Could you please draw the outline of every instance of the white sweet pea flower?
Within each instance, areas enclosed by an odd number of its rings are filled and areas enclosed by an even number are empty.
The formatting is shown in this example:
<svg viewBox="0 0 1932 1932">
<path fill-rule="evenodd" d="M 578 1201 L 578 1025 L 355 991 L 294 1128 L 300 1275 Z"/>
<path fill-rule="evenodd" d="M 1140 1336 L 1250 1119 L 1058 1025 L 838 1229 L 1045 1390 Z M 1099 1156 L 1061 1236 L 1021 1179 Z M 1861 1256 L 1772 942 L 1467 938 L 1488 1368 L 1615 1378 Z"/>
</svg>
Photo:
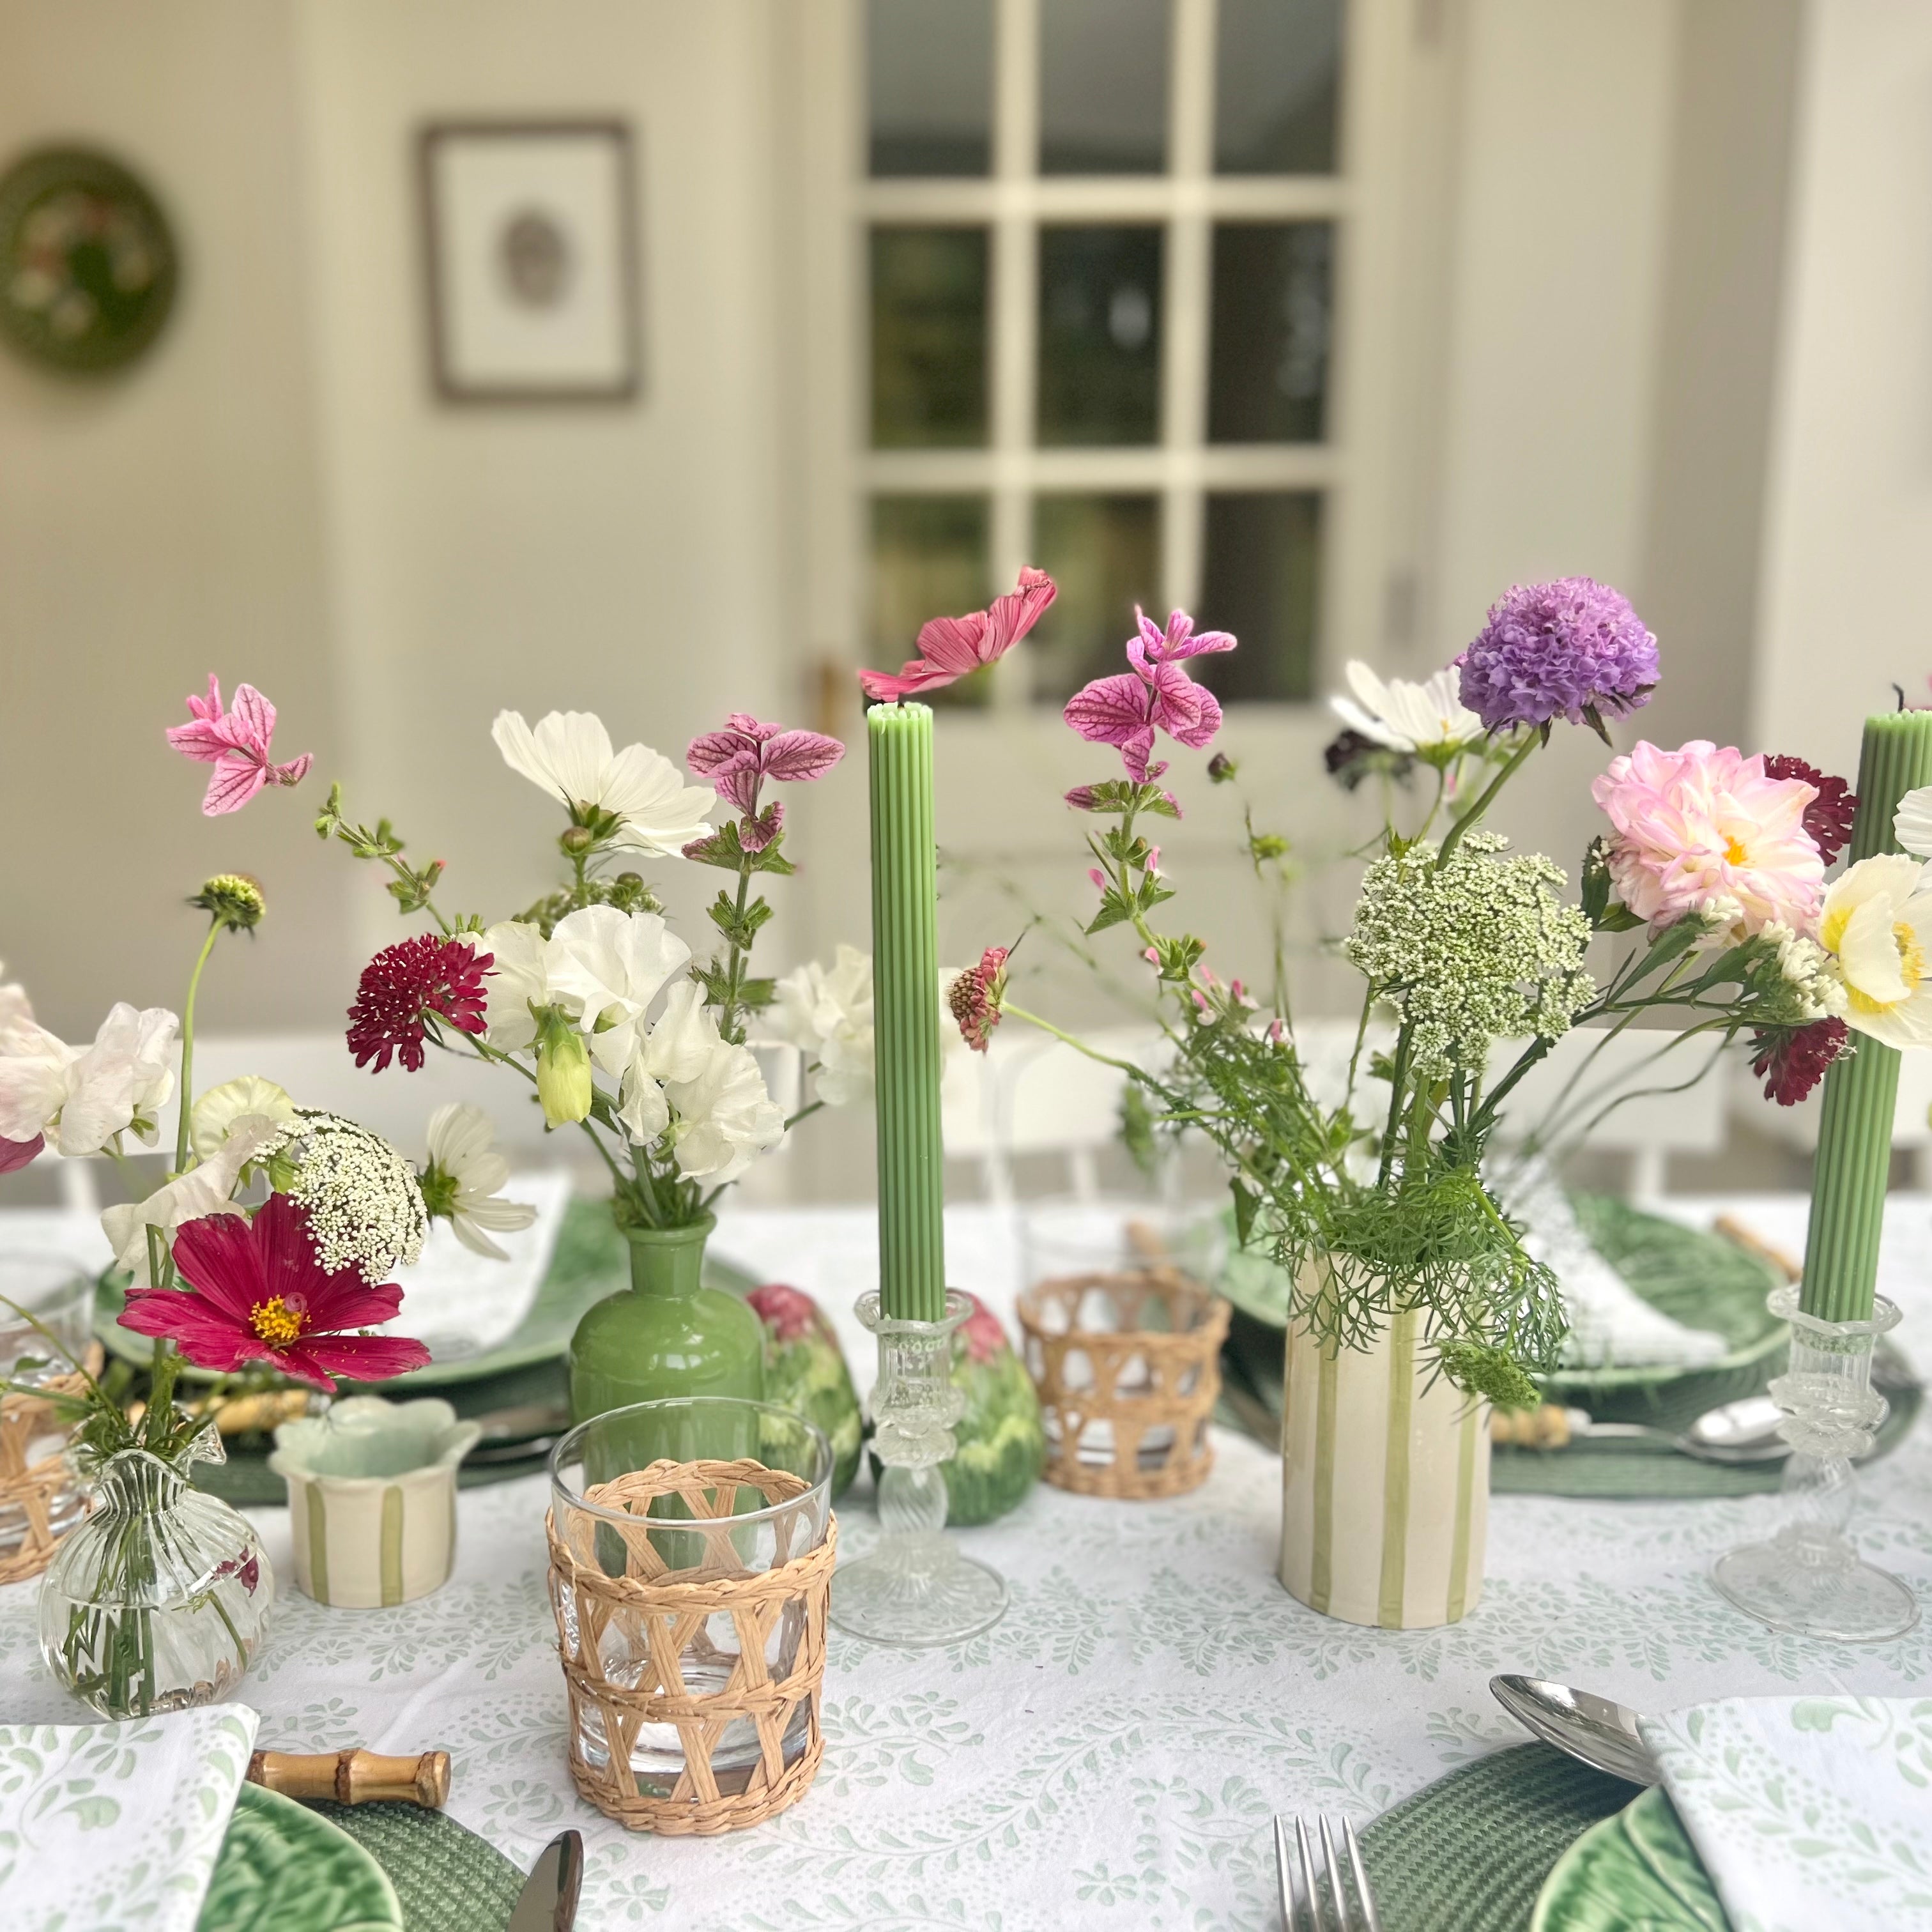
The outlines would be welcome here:
<svg viewBox="0 0 1932 1932">
<path fill-rule="evenodd" d="M 510 767 L 562 801 L 580 825 L 604 814 L 619 821 L 610 838 L 614 844 L 664 856 L 680 856 L 684 846 L 709 834 L 706 817 L 716 805 L 716 794 L 709 788 L 686 786 L 677 768 L 657 751 L 636 743 L 614 752 L 606 728 L 594 713 L 549 712 L 532 729 L 518 712 L 500 712 L 493 724 L 492 737 Z"/>
<path fill-rule="evenodd" d="M 778 1039 L 800 1049 L 816 1066 L 816 1096 L 829 1106 L 840 1106 L 868 1101 L 874 1090 L 874 970 L 870 956 L 842 942 L 830 968 L 814 962 L 802 965 L 778 980 L 776 1000 L 765 1017 Z M 963 1038 L 945 994 L 963 968 L 941 968 L 938 977 L 941 1056 L 964 1046 Z"/>
<path fill-rule="evenodd" d="M 244 1115 L 257 1114 L 285 1125 L 293 1125 L 298 1114 L 292 1097 L 277 1084 L 258 1076 L 245 1075 L 207 1090 L 194 1102 L 190 1114 L 190 1144 L 199 1160 L 210 1161 L 226 1142 L 232 1128 Z"/>
<path fill-rule="evenodd" d="M 640 911 L 626 914 L 610 906 L 592 906 L 572 913 L 556 923 L 544 953 L 545 975 L 551 1000 L 578 1018 L 592 1058 L 613 1078 L 622 1077 L 634 1056 L 646 1011 L 669 980 L 690 963 L 690 950 L 658 914 Z"/>
<path fill-rule="evenodd" d="M 0 1138 L 22 1142 L 44 1133 L 50 1147 L 69 1156 L 98 1153 L 128 1130 L 152 1144 L 156 1136 L 159 1112 L 173 1090 L 172 1057 L 179 1022 L 166 1009 L 138 1010 L 118 1002 L 104 1021 L 94 1042 L 83 1049 L 69 1046 L 37 1024 L 16 1016 L 9 1028 L 8 1049 L 0 1058 Z"/>
<path fill-rule="evenodd" d="M 1932 1046 L 1932 891 L 1923 890 L 1918 860 L 1902 854 L 1871 857 L 1853 866 L 1827 888 L 1820 916 L 1819 942 L 1835 958 L 1846 986 L 1844 1018 L 1849 1026 L 1898 1049 Z"/>
<path fill-rule="evenodd" d="M 1932 785 L 1911 790 L 1902 796 L 1894 813 L 1894 826 L 1895 836 L 1905 851 L 1924 860 L 1932 860 Z M 1924 875 L 1928 883 L 1932 883 L 1932 866 L 1928 866 Z M 0 998 L 4 998 L 6 988 L 0 988 Z"/>
<path fill-rule="evenodd" d="M 1330 707 L 1347 726 L 1374 742 L 1400 752 L 1451 752 L 1484 736 L 1482 719 L 1460 703 L 1460 673 L 1451 665 L 1420 684 L 1396 678 L 1384 682 L 1363 660 L 1351 660 L 1346 666 L 1346 676 L 1356 698 L 1331 697 Z"/>
<path fill-rule="evenodd" d="M 26 1041 L 39 1030 L 35 1027 L 31 1004 L 23 988 L 16 983 L 0 984 L 0 1057 L 14 1053 L 16 1042 Z M 4 970 L 4 962 L 0 962 L 0 973 Z"/>
<path fill-rule="evenodd" d="M 694 1078 L 667 1081 L 664 1090 L 675 1114 L 675 1148 L 679 1168 L 688 1178 L 723 1184 L 741 1176 L 758 1155 L 777 1145 L 785 1133 L 783 1109 L 771 1100 L 755 1057 L 748 1046 L 727 1043 L 719 1039 Z"/>
<path fill-rule="evenodd" d="M 700 1075 L 722 1040 L 716 1018 L 704 1004 L 704 989 L 695 982 L 687 979 L 671 987 L 658 1018 L 640 1044 L 637 1063 L 640 1070 L 659 1082 L 692 1080 Z"/>
<path fill-rule="evenodd" d="M 118 1204 L 105 1210 L 100 1217 L 101 1226 L 121 1267 L 133 1272 L 136 1286 L 155 1286 L 150 1270 L 147 1230 L 156 1228 L 168 1241 L 184 1223 L 218 1214 L 239 1214 L 244 1210 L 230 1199 L 244 1166 L 281 1144 L 286 1135 L 287 1122 L 264 1114 L 242 1114 L 234 1119 L 211 1156 L 137 1204 Z"/>
<path fill-rule="evenodd" d="M 485 981 L 487 1039 L 489 1044 L 503 1052 L 514 1052 L 532 1046 L 538 1029 L 532 1009 L 553 1004 L 548 975 L 548 944 L 537 926 L 511 920 L 494 926 L 480 936 L 480 947 L 494 955 L 494 966 Z"/>
<path fill-rule="evenodd" d="M 424 1202 L 431 1216 L 448 1219 L 458 1241 L 476 1253 L 497 1260 L 508 1260 L 507 1252 L 489 1238 L 488 1231 L 511 1232 L 530 1226 L 537 1217 L 535 1205 L 502 1198 L 500 1191 L 509 1177 L 508 1163 L 496 1148 L 493 1123 L 481 1108 L 467 1103 L 448 1103 L 435 1110 L 428 1126 L 428 1166 L 419 1178 Z"/>
</svg>

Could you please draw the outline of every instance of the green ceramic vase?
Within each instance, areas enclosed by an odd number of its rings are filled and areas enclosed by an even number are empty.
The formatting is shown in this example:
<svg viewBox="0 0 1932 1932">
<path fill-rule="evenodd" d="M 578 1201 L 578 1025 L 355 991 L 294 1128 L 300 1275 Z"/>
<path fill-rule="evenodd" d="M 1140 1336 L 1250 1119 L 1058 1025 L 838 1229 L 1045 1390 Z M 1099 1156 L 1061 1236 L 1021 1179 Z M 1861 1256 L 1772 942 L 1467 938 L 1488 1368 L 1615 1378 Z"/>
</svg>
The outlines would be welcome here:
<svg viewBox="0 0 1932 1932">
<path fill-rule="evenodd" d="M 764 1394 L 763 1324 L 754 1310 L 736 1296 L 701 1284 L 704 1248 L 716 1219 L 709 1215 L 689 1226 L 664 1229 L 624 1228 L 630 1252 L 632 1287 L 596 1304 L 584 1314 L 573 1336 L 568 1354 L 572 1419 L 579 1423 L 616 1408 L 669 1397 L 724 1396 L 761 1401 Z"/>
</svg>

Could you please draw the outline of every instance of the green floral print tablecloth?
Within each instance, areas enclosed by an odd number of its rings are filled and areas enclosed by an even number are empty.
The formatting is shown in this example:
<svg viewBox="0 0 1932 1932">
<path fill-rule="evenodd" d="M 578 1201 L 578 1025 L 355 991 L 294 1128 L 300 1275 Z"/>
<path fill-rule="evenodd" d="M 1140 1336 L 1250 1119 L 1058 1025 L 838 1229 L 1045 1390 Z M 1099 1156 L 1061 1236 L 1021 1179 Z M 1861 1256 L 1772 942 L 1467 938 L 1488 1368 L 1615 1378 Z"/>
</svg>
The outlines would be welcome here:
<svg viewBox="0 0 1932 1932">
<path fill-rule="evenodd" d="M 1464 1622 L 1442 1630 L 1386 1634 L 1324 1620 L 1292 1600 L 1274 1580 L 1280 1491 L 1274 1460 L 1247 1438 L 1220 1434 L 1214 1474 L 1193 1496 L 1144 1505 L 1097 1501 L 1040 1488 L 1012 1514 L 963 1540 L 1010 1580 L 1012 1607 L 994 1630 L 950 1651 L 907 1654 L 832 1636 L 825 1691 L 826 1759 L 816 1786 L 800 1804 L 756 1831 L 716 1840 L 665 1840 L 628 1835 L 578 1801 L 565 1768 L 564 1704 L 545 1582 L 541 1479 L 464 1492 L 456 1576 L 428 1600 L 382 1611 L 326 1611 L 287 1588 L 247 1688 L 266 1748 L 452 1751 L 452 1814 L 524 1866 L 565 1826 L 582 1830 L 588 1852 L 581 1932 L 637 1927 L 721 1932 L 1264 1932 L 1278 1924 L 1269 1830 L 1274 1812 L 1321 1809 L 1366 1820 L 1457 1764 L 1523 1737 L 1487 1694 L 1491 1673 L 1514 1670 L 1583 1684 L 1653 1713 L 1740 1696 L 1932 1696 L 1932 1645 L 1925 1630 L 1870 1648 L 1815 1645 L 1767 1632 L 1725 1606 L 1705 1579 L 1711 1558 L 1762 1525 L 1762 1499 L 1628 1503 L 1508 1496 L 1495 1500 L 1484 1596 Z M 843 1312 L 869 1277 L 870 1214 L 832 1210 L 736 1211 L 720 1227 L 719 1252 L 812 1292 L 836 1317 L 862 1388 L 872 1368 Z M 1856 1533 L 1866 1554 L 1932 1594 L 1932 1438 L 1922 1431 L 1868 1474 Z M 0 1592 L 0 1720 L 72 1723 L 76 1714 L 39 1666 L 29 1585 Z M 1932 1202 L 1895 1197 L 1882 1288 L 1906 1308 L 1906 1347 L 1932 1358 Z M 1007 1238 L 988 1212 L 949 1213 L 950 1272 L 1010 1319 L 1014 1268 Z M 1727 1205 L 1784 1246 L 1802 1245 L 1804 1203 L 1772 1198 Z M 863 1478 L 841 1509 L 842 1556 L 863 1554 L 876 1534 Z M 280 1575 L 290 1575 L 286 1513 L 257 1510 Z"/>
</svg>

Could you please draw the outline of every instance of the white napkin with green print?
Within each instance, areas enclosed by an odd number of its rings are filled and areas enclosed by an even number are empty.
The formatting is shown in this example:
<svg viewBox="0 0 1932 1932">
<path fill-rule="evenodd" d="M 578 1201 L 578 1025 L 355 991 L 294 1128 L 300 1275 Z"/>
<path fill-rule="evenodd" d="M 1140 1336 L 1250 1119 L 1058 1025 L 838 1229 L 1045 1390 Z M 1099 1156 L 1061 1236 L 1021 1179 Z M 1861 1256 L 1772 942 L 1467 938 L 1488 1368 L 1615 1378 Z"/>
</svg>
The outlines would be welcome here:
<svg viewBox="0 0 1932 1932">
<path fill-rule="evenodd" d="M 1642 1734 L 1661 1766 L 1666 1789 L 1737 1932 L 1920 1932 L 1932 1928 L 1932 1700 L 1834 1697 L 1728 1700 L 1642 1720 Z"/>
<path fill-rule="evenodd" d="M 259 1714 L 243 1705 L 226 1704 L 154 1718 L 77 1726 L 0 1726 L 0 1924 L 14 1932 L 194 1932 L 256 1736 Z"/>
</svg>

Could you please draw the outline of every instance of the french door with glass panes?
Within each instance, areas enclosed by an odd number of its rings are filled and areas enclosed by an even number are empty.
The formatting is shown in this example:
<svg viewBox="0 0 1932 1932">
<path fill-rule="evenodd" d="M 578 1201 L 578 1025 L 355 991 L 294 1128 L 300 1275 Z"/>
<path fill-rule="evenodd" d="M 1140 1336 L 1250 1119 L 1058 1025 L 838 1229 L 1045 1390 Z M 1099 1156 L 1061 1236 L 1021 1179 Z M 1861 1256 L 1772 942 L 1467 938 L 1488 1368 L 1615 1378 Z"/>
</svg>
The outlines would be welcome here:
<svg viewBox="0 0 1932 1932">
<path fill-rule="evenodd" d="M 842 478 L 836 503 L 815 508 L 809 572 L 814 624 L 869 664 L 896 670 L 926 616 L 975 609 L 1033 562 L 1058 580 L 1060 596 L 1032 637 L 998 666 L 941 694 L 940 840 L 955 862 L 941 944 L 962 954 L 987 920 L 1068 898 L 1083 875 L 1056 788 L 1105 770 L 1058 722 L 1059 706 L 1087 679 L 1121 669 L 1135 604 L 1237 633 L 1240 650 L 1191 665 L 1228 706 L 1228 742 L 1252 765 L 1262 807 L 1340 816 L 1316 797 L 1327 692 L 1344 657 L 1366 654 L 1400 671 L 1405 560 L 1420 544 L 1417 506 L 1396 483 L 1414 457 L 1401 400 L 1414 360 L 1398 231 L 1415 225 L 1416 116 L 1426 120 L 1430 41 L 1420 0 L 840 0 L 820 14 L 814 109 L 843 119 L 844 134 L 824 138 L 811 232 L 823 259 L 801 272 L 816 356 L 806 402 L 816 483 Z M 1174 837 L 1219 867 L 1234 845 L 1191 819 Z"/>
</svg>

